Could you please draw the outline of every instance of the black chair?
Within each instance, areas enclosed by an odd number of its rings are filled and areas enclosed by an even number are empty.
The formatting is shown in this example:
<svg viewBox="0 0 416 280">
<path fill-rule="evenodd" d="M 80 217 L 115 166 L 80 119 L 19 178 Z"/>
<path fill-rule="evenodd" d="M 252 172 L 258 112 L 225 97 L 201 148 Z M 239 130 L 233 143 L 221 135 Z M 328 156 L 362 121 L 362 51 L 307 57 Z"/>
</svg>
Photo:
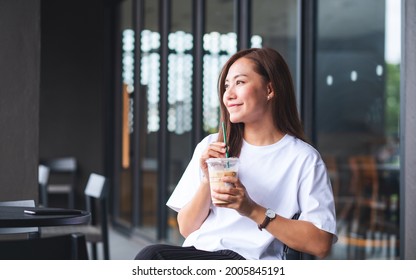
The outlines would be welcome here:
<svg viewBox="0 0 416 280">
<path fill-rule="evenodd" d="M 28 238 L 38 238 L 39 236 L 39 228 L 37 227 L 18 227 L 14 228 L 0 228 L 0 235 L 13 235 L 13 239 L 19 236 L 15 234 L 23 234 Z M 35 205 L 35 201 L 33 200 L 17 200 L 15 201 L 0 201 L 0 206 L 15 206 L 20 207 L 18 206 L 29 207 L 34 207 Z"/>
<path fill-rule="evenodd" d="M 10 240 L 0 241 L 0 259 L 3 260 L 89 260 L 86 244 L 85 236 L 78 233 L 64 235 L 46 238 L 23 239 L 17 240 Z"/>
<path fill-rule="evenodd" d="M 61 157 L 59 158 L 53 158 L 40 161 L 40 164 L 45 166 L 49 168 L 49 175 L 48 182 L 45 193 L 46 199 L 44 197 L 42 202 L 43 206 L 48 207 L 50 206 L 47 198 L 48 194 L 63 195 L 67 195 L 68 199 L 68 208 L 74 208 L 75 204 L 75 190 L 77 182 L 78 168 L 78 164 L 76 158 L 72 157 Z"/>
<path fill-rule="evenodd" d="M 86 200 L 86 210 L 91 212 L 91 223 L 87 225 L 68 226 L 48 227 L 41 227 L 41 236 L 45 237 L 64 234 L 67 233 L 79 232 L 84 234 L 87 242 L 91 245 L 92 251 L 92 258 L 97 260 L 97 244 L 102 242 L 104 259 L 109 259 L 109 248 L 108 225 L 107 193 L 107 180 L 104 176 L 93 173 L 91 173 L 84 192 Z"/>
</svg>

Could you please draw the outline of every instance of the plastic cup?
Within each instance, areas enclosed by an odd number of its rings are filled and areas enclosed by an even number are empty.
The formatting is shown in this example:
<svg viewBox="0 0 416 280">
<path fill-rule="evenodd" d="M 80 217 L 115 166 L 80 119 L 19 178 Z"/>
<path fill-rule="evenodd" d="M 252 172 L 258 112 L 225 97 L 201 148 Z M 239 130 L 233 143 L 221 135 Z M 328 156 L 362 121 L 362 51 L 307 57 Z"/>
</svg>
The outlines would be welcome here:
<svg viewBox="0 0 416 280">
<path fill-rule="evenodd" d="M 217 186 L 221 186 L 232 187 L 232 184 L 222 182 L 222 178 L 225 176 L 231 176 L 238 177 L 239 158 L 209 158 L 206 162 L 208 166 L 209 179 L 211 191 L 212 195 L 212 187 Z M 222 204 L 227 202 L 219 200 L 211 196 L 213 204 Z"/>
</svg>

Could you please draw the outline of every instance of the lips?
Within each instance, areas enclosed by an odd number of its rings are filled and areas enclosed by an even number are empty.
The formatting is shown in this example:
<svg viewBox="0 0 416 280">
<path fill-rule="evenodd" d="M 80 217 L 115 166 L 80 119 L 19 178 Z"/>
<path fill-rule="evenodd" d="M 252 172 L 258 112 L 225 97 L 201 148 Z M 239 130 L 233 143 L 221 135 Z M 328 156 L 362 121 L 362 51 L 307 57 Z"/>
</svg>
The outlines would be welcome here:
<svg viewBox="0 0 416 280">
<path fill-rule="evenodd" d="M 243 104 L 228 104 L 227 107 L 230 108 L 236 107 L 241 105 Z"/>
<path fill-rule="evenodd" d="M 242 104 L 230 104 L 227 106 L 227 110 L 230 115 L 238 114 L 238 112 L 240 112 L 239 108 L 240 108 Z"/>
</svg>

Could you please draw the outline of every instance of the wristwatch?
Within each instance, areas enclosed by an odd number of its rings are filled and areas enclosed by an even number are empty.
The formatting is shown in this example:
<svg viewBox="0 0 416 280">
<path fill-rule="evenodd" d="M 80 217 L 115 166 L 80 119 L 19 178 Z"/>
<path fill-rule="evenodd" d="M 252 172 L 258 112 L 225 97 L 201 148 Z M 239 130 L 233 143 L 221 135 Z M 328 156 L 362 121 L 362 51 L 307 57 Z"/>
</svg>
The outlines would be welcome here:
<svg viewBox="0 0 416 280">
<path fill-rule="evenodd" d="M 270 222 L 272 220 L 276 217 L 276 213 L 271 209 L 267 209 L 265 213 L 265 217 L 264 221 L 260 224 L 258 226 L 259 230 L 261 230 L 267 226 Z"/>
</svg>

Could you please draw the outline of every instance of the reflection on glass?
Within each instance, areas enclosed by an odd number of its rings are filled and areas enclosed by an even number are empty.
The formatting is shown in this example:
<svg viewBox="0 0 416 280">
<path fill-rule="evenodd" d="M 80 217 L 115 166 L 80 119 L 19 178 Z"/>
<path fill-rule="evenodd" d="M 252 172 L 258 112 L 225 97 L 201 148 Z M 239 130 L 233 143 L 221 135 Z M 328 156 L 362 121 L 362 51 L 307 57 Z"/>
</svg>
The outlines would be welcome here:
<svg viewBox="0 0 416 280">
<path fill-rule="evenodd" d="M 142 51 L 141 66 L 141 84 L 147 87 L 147 102 L 148 106 L 147 111 L 147 132 L 155 132 L 159 130 L 159 107 L 160 85 L 160 56 L 158 52 L 160 45 L 160 34 L 157 32 L 153 32 L 149 30 L 143 30 L 141 37 L 141 47 Z"/>
<path fill-rule="evenodd" d="M 204 50 L 203 65 L 203 129 L 205 134 L 209 134 L 218 130 L 219 122 L 219 105 L 217 84 L 220 71 L 225 62 L 232 54 L 236 52 L 237 40 L 234 28 L 235 15 L 234 10 L 234 5 L 233 1 L 214 0 L 206 1 L 206 9 L 205 13 L 206 19 L 206 32 L 203 38 L 203 48 Z"/>
<path fill-rule="evenodd" d="M 169 51 L 168 60 L 167 122 L 169 152 L 168 169 L 169 174 L 168 179 L 168 191 L 166 201 L 178 182 L 192 154 L 192 150 L 191 137 L 193 129 L 193 95 L 194 59 L 192 55 L 194 46 L 194 39 L 192 33 L 192 0 L 175 0 L 172 6 L 171 21 L 171 29 L 168 38 L 168 47 Z M 182 244 L 183 238 L 179 233 L 176 216 L 176 212 L 170 209 L 165 206 L 167 211 L 167 240 L 172 243 L 178 244 Z"/>
<path fill-rule="evenodd" d="M 118 164 L 120 179 L 116 184 L 118 187 L 119 209 L 117 209 L 119 216 L 115 218 L 121 223 L 131 225 L 132 203 L 131 204 L 132 187 L 131 183 L 132 179 L 131 137 L 134 129 L 133 117 L 134 111 L 133 112 L 134 72 L 134 33 L 132 29 L 131 13 L 132 1 L 128 0 L 121 3 L 121 16 L 123 20 L 120 27 L 121 55 L 121 76 L 117 80 L 121 80 L 122 87 L 120 91 L 121 95 L 121 132 L 114 133 L 121 133 L 121 160 Z"/>
<path fill-rule="evenodd" d="M 222 67 L 231 55 L 236 52 L 237 44 L 236 33 L 221 34 L 218 32 L 213 32 L 204 35 L 203 42 L 203 46 L 205 53 L 203 60 L 203 123 L 204 131 L 211 133 L 218 131 L 219 121 L 219 103 L 217 87 L 218 77 Z"/>
<path fill-rule="evenodd" d="M 134 91 L 134 34 L 133 30 L 129 29 L 125 29 L 122 34 L 122 79 L 123 83 L 122 98 L 122 167 L 127 170 L 130 166 L 131 159 L 130 158 L 130 136 L 134 129 L 133 115 L 134 113 L 133 109 L 134 101 L 132 95 Z"/>
<path fill-rule="evenodd" d="M 189 51 L 193 48 L 193 38 L 191 34 L 182 31 L 178 31 L 169 35 L 169 49 L 172 51 L 168 58 L 168 102 L 169 106 L 168 111 L 168 131 L 180 134 L 191 131 L 192 127 L 192 80 L 193 60 L 192 55 L 187 53 Z"/>
<path fill-rule="evenodd" d="M 144 3 L 144 18 L 142 19 L 144 23 L 143 30 L 137 30 L 134 32 L 140 32 L 140 42 L 139 46 L 141 51 L 140 64 L 136 66 L 140 72 L 140 84 L 136 86 L 136 97 L 140 105 L 139 112 L 141 129 L 140 134 L 140 142 L 141 158 L 135 159 L 139 164 L 138 169 L 133 172 L 139 172 L 140 199 L 138 207 L 139 209 L 139 222 L 140 232 L 150 237 L 155 239 L 157 235 L 156 227 L 157 223 L 157 198 L 158 194 L 157 183 L 157 176 L 159 168 L 157 160 L 158 155 L 157 142 L 157 134 L 160 124 L 159 112 L 160 92 L 160 55 L 159 53 L 161 44 L 160 33 L 158 32 L 159 24 L 159 1 L 150 1 L 146 0 Z"/>
<path fill-rule="evenodd" d="M 398 217 L 399 183 L 400 172 L 398 147 L 399 143 L 398 125 L 399 117 L 399 60 L 393 64 L 389 61 L 386 54 L 387 50 L 400 50 L 400 46 L 387 47 L 392 43 L 388 35 L 390 28 L 389 19 L 394 11 L 400 15 L 400 9 L 385 8 L 395 1 L 373 1 L 346 0 L 340 1 L 318 0 L 318 20 L 316 60 L 316 130 L 317 146 L 322 154 L 330 175 L 336 201 L 339 241 L 335 245 L 329 258 L 338 259 L 394 259 L 399 257 L 399 221 Z M 400 28 L 396 24 L 395 34 L 400 34 Z"/>
<path fill-rule="evenodd" d="M 298 31 L 298 1 L 288 0 L 262 0 L 253 2 L 252 9 L 252 30 L 251 47 L 269 47 L 277 49 L 285 58 L 290 68 L 295 85 L 297 84 L 296 80 L 297 78 L 296 74 Z"/>
</svg>

